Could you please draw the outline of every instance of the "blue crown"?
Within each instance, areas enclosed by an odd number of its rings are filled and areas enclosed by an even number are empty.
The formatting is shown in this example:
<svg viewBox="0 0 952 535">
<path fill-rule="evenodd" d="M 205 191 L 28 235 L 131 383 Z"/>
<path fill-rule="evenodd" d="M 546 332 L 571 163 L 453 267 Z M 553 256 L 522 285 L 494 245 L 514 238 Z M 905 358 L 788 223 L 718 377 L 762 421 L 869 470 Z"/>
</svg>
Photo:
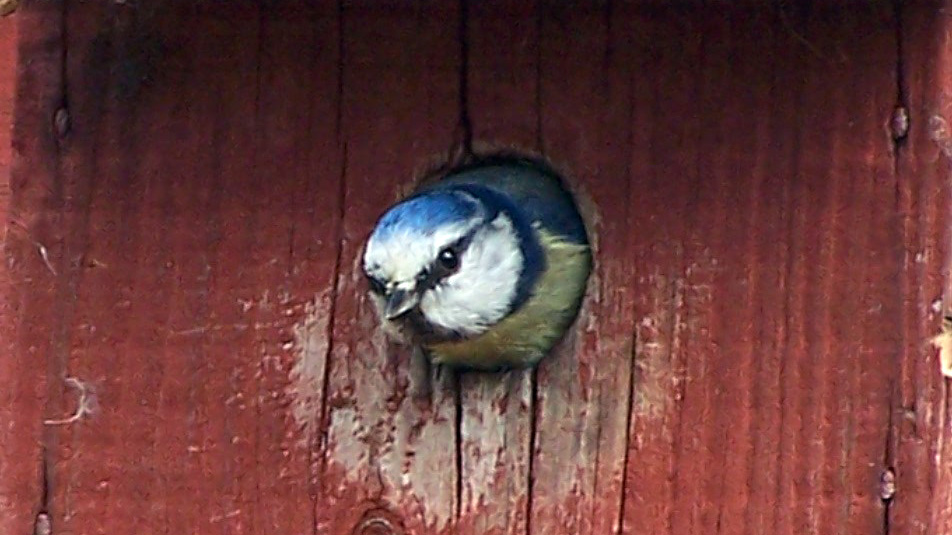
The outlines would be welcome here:
<svg viewBox="0 0 952 535">
<path fill-rule="evenodd" d="M 461 199 L 459 195 L 448 192 L 431 193 L 412 197 L 394 206 L 384 214 L 377 226 L 375 233 L 380 239 L 385 239 L 393 233 L 411 231 L 429 233 L 434 229 L 448 224 L 463 222 L 473 217 L 477 211 L 476 205 Z"/>
</svg>

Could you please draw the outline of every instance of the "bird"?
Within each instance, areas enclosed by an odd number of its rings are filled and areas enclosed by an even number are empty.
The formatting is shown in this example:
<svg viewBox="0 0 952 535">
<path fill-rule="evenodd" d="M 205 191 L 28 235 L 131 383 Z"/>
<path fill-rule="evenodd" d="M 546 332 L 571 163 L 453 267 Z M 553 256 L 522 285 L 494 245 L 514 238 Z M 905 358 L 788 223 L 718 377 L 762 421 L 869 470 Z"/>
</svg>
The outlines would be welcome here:
<svg viewBox="0 0 952 535">
<path fill-rule="evenodd" d="M 423 349 L 430 363 L 466 370 L 495 371 L 528 368 L 538 363 L 558 343 L 579 313 L 593 262 L 587 228 L 574 200 L 559 174 L 543 161 L 521 156 L 489 155 L 460 165 L 421 185 L 407 197 L 391 206 L 381 215 L 365 244 L 362 265 L 374 303 L 388 332 Z"/>
</svg>

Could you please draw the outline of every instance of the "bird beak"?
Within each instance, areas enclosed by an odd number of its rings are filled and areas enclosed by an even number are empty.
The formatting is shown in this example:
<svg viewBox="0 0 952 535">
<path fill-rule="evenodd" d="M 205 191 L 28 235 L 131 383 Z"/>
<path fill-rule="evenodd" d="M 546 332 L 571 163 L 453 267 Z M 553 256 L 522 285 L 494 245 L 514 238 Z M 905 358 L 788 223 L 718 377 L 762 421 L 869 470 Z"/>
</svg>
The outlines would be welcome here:
<svg viewBox="0 0 952 535">
<path fill-rule="evenodd" d="M 386 297 L 386 303 L 384 309 L 384 315 L 389 320 L 395 319 L 406 313 L 419 304 L 420 297 L 416 291 L 408 291 L 400 289 L 396 289 Z"/>
</svg>

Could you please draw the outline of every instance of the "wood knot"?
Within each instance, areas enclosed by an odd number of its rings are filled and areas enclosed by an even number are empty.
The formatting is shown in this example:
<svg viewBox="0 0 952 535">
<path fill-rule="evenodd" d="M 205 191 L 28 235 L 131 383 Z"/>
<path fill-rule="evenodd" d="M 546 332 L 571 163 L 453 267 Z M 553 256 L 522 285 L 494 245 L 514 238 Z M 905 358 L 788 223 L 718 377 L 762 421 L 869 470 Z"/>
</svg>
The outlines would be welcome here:
<svg viewBox="0 0 952 535">
<path fill-rule="evenodd" d="M 399 517 L 388 510 L 381 508 L 375 508 L 367 511 L 356 525 L 352 531 L 352 535 L 404 535 L 405 533 L 402 523 Z"/>
</svg>

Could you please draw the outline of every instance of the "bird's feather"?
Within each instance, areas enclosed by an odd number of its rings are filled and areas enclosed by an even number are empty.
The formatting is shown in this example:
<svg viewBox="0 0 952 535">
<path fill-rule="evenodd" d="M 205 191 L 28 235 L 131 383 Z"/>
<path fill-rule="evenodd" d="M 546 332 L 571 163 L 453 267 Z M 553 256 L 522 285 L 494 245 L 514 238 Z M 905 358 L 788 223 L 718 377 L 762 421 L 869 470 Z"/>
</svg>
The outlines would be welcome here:
<svg viewBox="0 0 952 535">
<path fill-rule="evenodd" d="M 544 356 L 547 350 L 559 340 L 576 315 L 591 266 L 591 256 L 589 247 L 566 240 L 541 230 L 540 239 L 547 258 L 548 267 L 541 277 L 531 296 L 522 307 L 502 320 L 491 329 L 476 337 L 463 340 L 432 344 L 428 348 L 434 362 L 454 366 L 488 370 L 513 367 L 518 368 L 532 365 Z"/>
</svg>

